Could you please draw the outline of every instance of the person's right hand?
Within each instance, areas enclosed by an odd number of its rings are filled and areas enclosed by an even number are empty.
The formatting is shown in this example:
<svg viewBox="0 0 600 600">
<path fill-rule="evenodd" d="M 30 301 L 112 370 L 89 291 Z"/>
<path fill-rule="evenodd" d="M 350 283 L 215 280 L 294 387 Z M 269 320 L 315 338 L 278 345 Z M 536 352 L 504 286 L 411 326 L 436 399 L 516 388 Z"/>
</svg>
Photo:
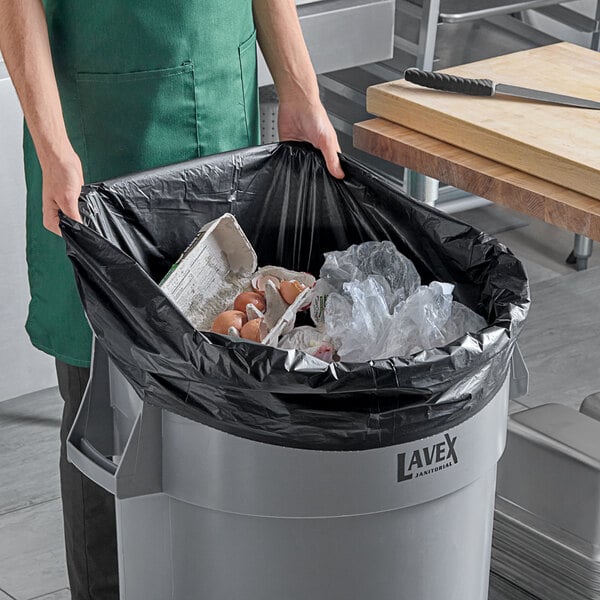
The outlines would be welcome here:
<svg viewBox="0 0 600 600">
<path fill-rule="evenodd" d="M 72 150 L 61 154 L 60 158 L 46 161 L 42 163 L 43 186 L 42 193 L 43 215 L 43 224 L 46 229 L 60 236 L 59 221 L 59 210 L 76 221 L 82 222 L 78 208 L 78 200 L 84 180 L 81 162 L 77 154 Z"/>
</svg>

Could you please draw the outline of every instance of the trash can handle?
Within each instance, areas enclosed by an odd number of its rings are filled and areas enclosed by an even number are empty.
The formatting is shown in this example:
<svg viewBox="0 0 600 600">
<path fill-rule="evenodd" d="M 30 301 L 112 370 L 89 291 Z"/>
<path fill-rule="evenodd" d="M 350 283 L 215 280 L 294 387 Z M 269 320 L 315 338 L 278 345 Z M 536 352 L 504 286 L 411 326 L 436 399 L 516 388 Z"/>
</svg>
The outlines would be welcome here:
<svg viewBox="0 0 600 600">
<path fill-rule="evenodd" d="M 79 448 L 84 455 L 91 460 L 98 466 L 102 468 L 109 473 L 115 475 L 118 466 L 111 460 L 100 452 L 86 439 L 82 438 L 79 443 Z"/>
<path fill-rule="evenodd" d="M 156 493 L 162 491 L 162 409 L 143 403 L 117 464 L 110 458 L 114 452 L 114 417 L 111 393 L 117 399 L 120 394 L 134 393 L 99 343 L 95 342 L 93 351 L 91 375 L 78 413 L 67 440 L 67 457 L 84 475 L 118 498 L 127 498 Z"/>
<path fill-rule="evenodd" d="M 98 447 L 99 440 L 103 440 L 100 447 L 113 448 L 113 422 L 112 409 L 110 405 L 110 385 L 108 363 L 108 357 L 99 344 L 95 343 L 93 353 L 91 375 L 84 393 L 81 405 L 67 439 L 67 459 L 74 465 L 87 477 L 112 494 L 116 494 L 116 475 L 118 466 L 105 455 L 113 452 L 103 453 Z"/>
</svg>

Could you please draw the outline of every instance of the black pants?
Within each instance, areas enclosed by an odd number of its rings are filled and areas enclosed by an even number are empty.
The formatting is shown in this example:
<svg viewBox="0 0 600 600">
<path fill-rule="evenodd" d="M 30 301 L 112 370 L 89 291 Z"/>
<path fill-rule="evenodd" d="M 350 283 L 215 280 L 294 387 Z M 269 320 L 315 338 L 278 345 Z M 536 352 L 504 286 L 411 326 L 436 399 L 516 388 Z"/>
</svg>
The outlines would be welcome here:
<svg viewBox="0 0 600 600">
<path fill-rule="evenodd" d="M 66 438 L 77 414 L 90 373 L 89 369 L 77 367 L 56 361 L 56 367 L 60 393 L 64 401 L 64 409 L 61 430 L 60 474 L 67 564 L 72 600 L 119 600 L 116 533 L 114 497 L 81 474 L 74 466 L 67 462 L 66 453 Z"/>
</svg>

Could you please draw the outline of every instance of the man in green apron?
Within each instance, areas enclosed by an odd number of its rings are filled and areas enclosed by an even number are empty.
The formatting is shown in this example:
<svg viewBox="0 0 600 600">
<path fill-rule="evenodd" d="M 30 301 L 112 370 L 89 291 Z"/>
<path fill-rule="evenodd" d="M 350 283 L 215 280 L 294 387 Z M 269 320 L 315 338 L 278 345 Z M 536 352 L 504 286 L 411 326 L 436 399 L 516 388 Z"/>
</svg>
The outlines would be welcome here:
<svg viewBox="0 0 600 600">
<path fill-rule="evenodd" d="M 336 136 L 319 99 L 317 82 L 299 26 L 294 0 L 109 0 L 99 1 L 67 0 L 0 0 L 0 45 L 25 113 L 24 149 L 27 186 L 27 251 L 31 297 L 27 330 L 34 346 L 56 357 L 59 388 L 65 402 L 62 428 L 61 479 L 67 560 L 73 600 L 118 599 L 113 498 L 78 473 L 65 459 L 64 441 L 79 406 L 89 374 L 92 337 L 79 301 L 72 272 L 58 228 L 59 211 L 79 220 L 77 201 L 82 184 L 259 143 L 256 65 L 256 35 L 274 78 L 280 100 L 280 139 L 308 141 L 322 151 L 332 175 L 342 177 Z"/>
</svg>

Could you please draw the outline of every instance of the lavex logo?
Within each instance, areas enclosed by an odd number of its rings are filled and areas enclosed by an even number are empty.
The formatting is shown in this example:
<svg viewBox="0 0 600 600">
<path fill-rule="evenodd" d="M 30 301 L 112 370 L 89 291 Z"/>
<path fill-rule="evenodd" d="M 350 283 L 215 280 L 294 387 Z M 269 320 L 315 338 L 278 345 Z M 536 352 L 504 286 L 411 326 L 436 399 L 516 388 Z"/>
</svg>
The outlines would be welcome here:
<svg viewBox="0 0 600 600">
<path fill-rule="evenodd" d="M 403 453 L 398 454 L 398 482 L 401 482 L 428 475 L 455 465 L 458 461 L 455 447 L 457 436 L 451 438 L 448 434 L 444 434 L 444 441 L 419 449 L 414 450 L 411 454 Z"/>
</svg>

